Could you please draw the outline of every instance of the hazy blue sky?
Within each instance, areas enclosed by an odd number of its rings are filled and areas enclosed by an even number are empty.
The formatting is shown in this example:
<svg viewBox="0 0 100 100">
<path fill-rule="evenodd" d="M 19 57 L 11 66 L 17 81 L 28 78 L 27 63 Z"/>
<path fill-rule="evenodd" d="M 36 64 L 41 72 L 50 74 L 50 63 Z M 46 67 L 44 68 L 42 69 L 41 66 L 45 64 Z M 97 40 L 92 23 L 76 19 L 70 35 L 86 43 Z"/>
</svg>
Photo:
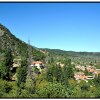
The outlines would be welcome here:
<svg viewBox="0 0 100 100">
<path fill-rule="evenodd" d="M 70 51 L 68 50 L 77 51 L 94 51 L 100 52 L 100 3 L 0 3 L 0 23 L 1 23 L 5 26 L 17 37 L 21 39 L 26 42 L 27 42 L 29 38 L 31 43 L 34 46 L 42 48 L 47 48 L 60 49 Z"/>
</svg>

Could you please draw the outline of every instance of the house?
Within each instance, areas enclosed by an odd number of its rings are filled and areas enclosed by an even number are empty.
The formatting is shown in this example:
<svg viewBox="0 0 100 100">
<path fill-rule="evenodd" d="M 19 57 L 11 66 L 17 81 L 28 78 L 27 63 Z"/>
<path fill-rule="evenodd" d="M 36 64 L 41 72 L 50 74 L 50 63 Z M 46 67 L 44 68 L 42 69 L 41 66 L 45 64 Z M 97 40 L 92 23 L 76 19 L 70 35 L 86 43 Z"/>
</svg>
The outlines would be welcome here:
<svg viewBox="0 0 100 100">
<path fill-rule="evenodd" d="M 83 80 L 87 79 L 87 75 L 86 77 L 85 74 L 82 72 L 76 72 L 74 76 L 76 80 Z"/>
<path fill-rule="evenodd" d="M 61 66 L 59 67 L 64 67 L 64 64 L 60 62 L 57 62 L 56 64 Z"/>
<path fill-rule="evenodd" d="M 94 72 L 96 68 L 97 67 L 91 66 L 87 66 L 86 68 L 88 72 Z"/>
<path fill-rule="evenodd" d="M 44 68 L 44 64 L 40 61 L 35 61 L 33 62 L 32 62 L 31 66 L 33 67 L 36 66 L 41 72 L 41 68 L 42 70 Z"/>
<path fill-rule="evenodd" d="M 75 68 L 85 71 L 85 67 L 80 65 L 76 65 Z"/>
<path fill-rule="evenodd" d="M 93 73 L 94 75 L 95 76 L 96 76 L 100 75 L 100 69 L 95 69 Z"/>
<path fill-rule="evenodd" d="M 96 69 L 96 71 L 99 75 L 100 73 L 100 69 Z"/>
<path fill-rule="evenodd" d="M 64 64 L 61 63 L 60 66 L 63 67 L 64 67 Z"/>
</svg>

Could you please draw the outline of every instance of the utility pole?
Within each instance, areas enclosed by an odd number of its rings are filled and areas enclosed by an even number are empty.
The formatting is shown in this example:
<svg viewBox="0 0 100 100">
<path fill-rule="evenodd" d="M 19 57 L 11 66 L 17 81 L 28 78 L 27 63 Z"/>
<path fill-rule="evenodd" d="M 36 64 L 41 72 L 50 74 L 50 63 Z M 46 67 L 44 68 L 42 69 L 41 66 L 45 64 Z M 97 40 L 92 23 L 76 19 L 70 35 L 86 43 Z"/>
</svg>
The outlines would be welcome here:
<svg viewBox="0 0 100 100">
<path fill-rule="evenodd" d="M 32 49 L 30 45 L 30 40 L 28 40 L 28 75 L 31 75 L 31 66 L 30 66 L 32 62 Z"/>
<path fill-rule="evenodd" d="M 33 86 L 32 87 L 31 89 L 35 91 L 35 85 L 36 85 L 34 76 L 33 73 L 35 72 L 32 72 L 32 65 L 31 67 L 32 59 L 32 48 L 30 44 L 30 41 L 28 39 L 28 60 L 27 58 L 28 62 L 28 66 L 27 70 L 28 68 L 27 74 L 26 85 L 29 89 L 29 85 Z"/>
</svg>

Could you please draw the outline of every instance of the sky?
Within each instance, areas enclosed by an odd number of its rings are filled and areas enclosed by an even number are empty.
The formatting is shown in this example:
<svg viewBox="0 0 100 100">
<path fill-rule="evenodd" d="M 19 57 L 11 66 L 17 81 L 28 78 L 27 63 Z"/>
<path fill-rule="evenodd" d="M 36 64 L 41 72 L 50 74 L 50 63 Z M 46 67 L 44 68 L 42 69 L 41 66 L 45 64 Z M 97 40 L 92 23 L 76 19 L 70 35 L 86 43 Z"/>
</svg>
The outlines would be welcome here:
<svg viewBox="0 0 100 100">
<path fill-rule="evenodd" d="M 30 40 L 30 44 L 36 47 L 40 48 L 44 48 L 59 49 L 69 51 L 79 51 L 96 52 L 100 52 L 100 3 L 0 3 L 0 23 L 7 27 L 11 32 L 13 34 L 18 38 L 26 42 L 28 42 L 28 40 Z"/>
</svg>

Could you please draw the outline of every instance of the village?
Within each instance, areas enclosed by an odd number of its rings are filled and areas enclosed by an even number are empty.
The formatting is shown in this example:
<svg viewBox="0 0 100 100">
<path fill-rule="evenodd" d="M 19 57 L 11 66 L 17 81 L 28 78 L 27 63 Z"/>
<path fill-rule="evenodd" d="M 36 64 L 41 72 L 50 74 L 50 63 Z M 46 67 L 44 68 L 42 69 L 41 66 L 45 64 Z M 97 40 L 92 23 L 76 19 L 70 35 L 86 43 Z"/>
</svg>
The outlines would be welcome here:
<svg viewBox="0 0 100 100">
<path fill-rule="evenodd" d="M 76 64 L 75 67 L 76 71 L 77 69 L 78 71 L 74 73 L 74 77 L 79 83 L 79 80 L 85 80 L 87 83 L 89 79 L 93 79 L 100 74 L 100 69 L 98 69 L 94 66 L 90 65 L 85 66 L 78 64 Z M 59 63 L 61 67 L 64 67 L 64 64 L 60 62 L 57 62 L 58 65 Z M 85 75 L 85 71 L 86 71 L 91 74 L 91 76 L 89 75 L 90 76 Z M 72 61 L 72 63 L 73 63 L 73 62 Z"/>
<path fill-rule="evenodd" d="M 93 79 L 100 74 L 100 69 L 96 69 L 96 68 L 97 67 L 88 65 L 86 66 L 76 65 L 75 68 L 81 70 L 80 72 L 76 72 L 74 76 L 76 80 L 85 80 L 87 83 L 88 81 L 86 80 L 92 79 Z M 84 73 L 87 69 L 87 72 L 91 74 L 91 77 L 90 75 L 88 76 L 84 74 L 86 73 Z"/>
<path fill-rule="evenodd" d="M 92 80 L 97 76 L 100 74 L 100 69 L 98 69 L 94 66 L 91 65 L 83 66 L 79 64 L 77 64 L 76 63 L 75 68 L 77 71 L 74 72 L 74 76 L 75 80 L 78 80 L 76 81 L 80 82 L 80 80 L 84 80 L 84 81 L 88 82 L 88 80 Z M 35 74 L 41 74 L 42 71 L 45 67 L 45 63 L 44 65 L 42 61 L 33 61 L 30 66 L 31 68 L 31 72 L 35 72 Z M 11 71 L 13 71 L 15 73 L 12 78 L 13 81 L 17 80 L 16 77 L 16 70 L 20 65 L 20 59 L 16 59 L 18 60 L 14 60 L 13 67 L 12 69 L 11 67 Z M 64 64 L 60 62 L 57 62 L 56 64 L 61 66 L 59 67 L 64 67 Z M 89 75 L 86 75 L 85 72 L 87 71 Z"/>
</svg>

